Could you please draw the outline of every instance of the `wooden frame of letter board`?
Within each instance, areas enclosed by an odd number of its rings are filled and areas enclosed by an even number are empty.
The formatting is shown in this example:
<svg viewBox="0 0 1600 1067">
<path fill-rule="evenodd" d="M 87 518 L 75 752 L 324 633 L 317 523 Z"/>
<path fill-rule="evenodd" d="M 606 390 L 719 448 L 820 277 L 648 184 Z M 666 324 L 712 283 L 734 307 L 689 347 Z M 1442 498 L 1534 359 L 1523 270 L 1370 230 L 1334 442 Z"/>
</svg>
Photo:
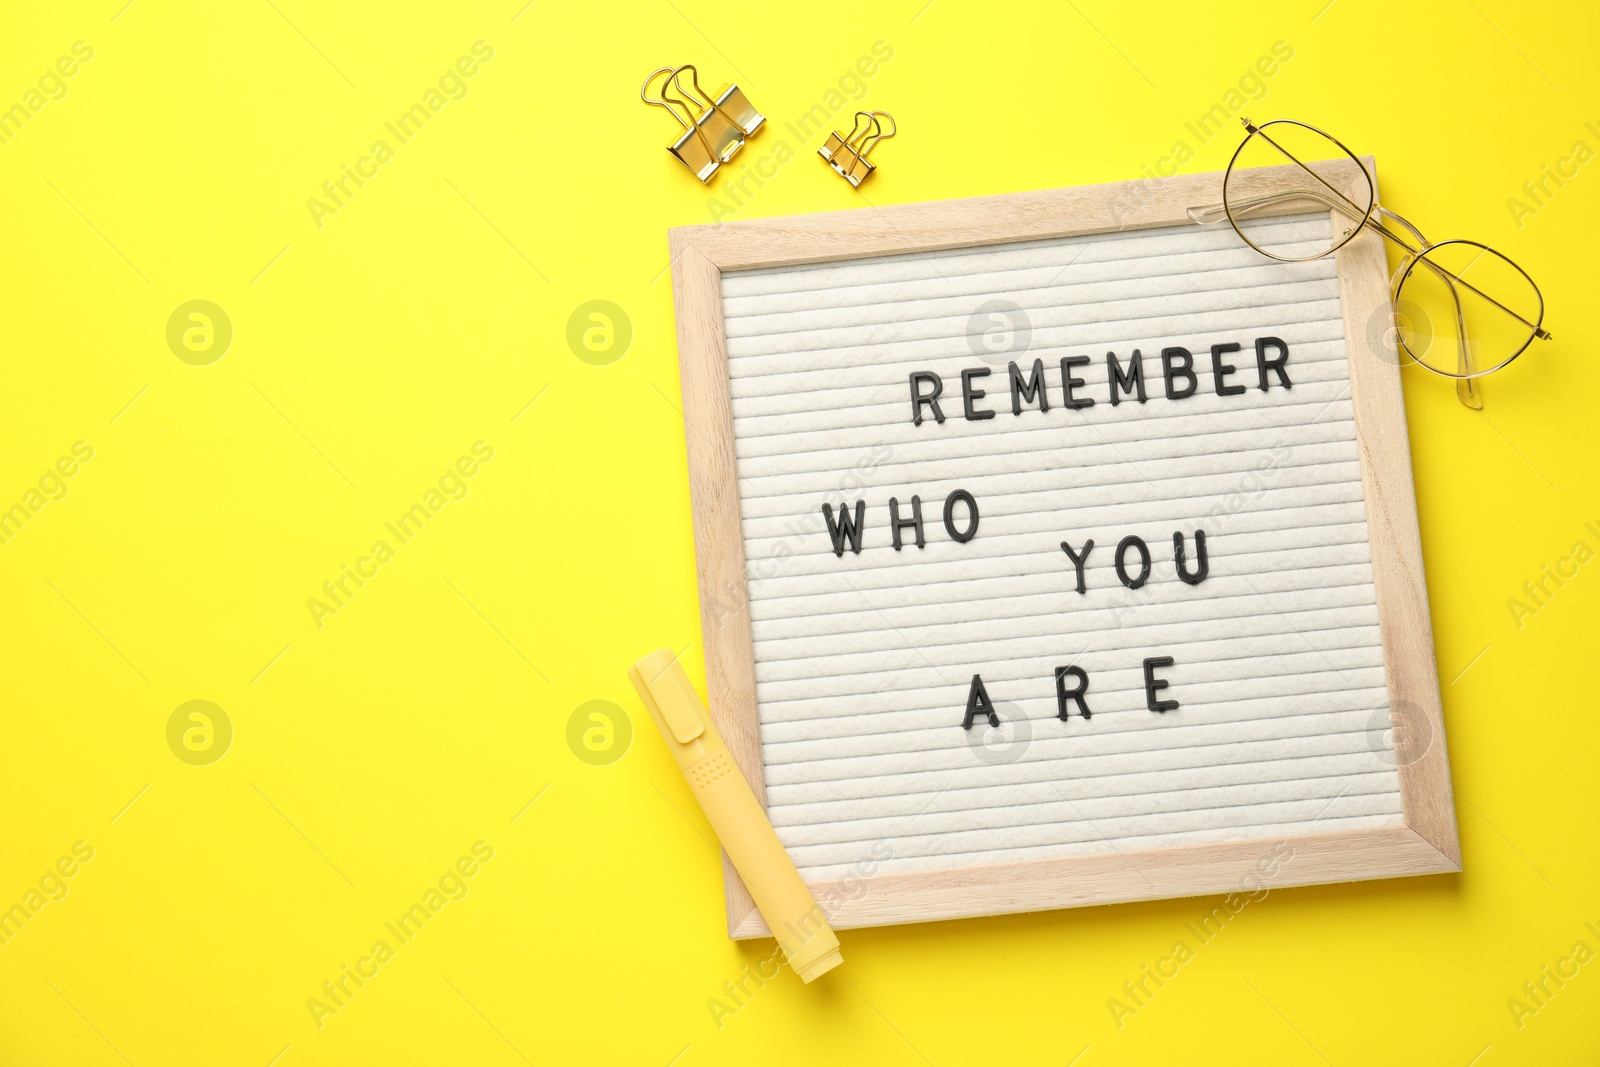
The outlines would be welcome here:
<svg viewBox="0 0 1600 1067">
<path fill-rule="evenodd" d="M 710 712 L 757 797 L 766 805 L 754 678 L 754 653 L 748 611 L 721 612 L 717 601 L 748 602 L 721 289 L 722 272 L 1190 224 L 1186 208 L 1221 202 L 1222 175 L 1210 174 L 679 228 L 668 232 L 674 285 L 690 477 Z M 1405 825 L 1292 836 L 1293 862 L 1281 869 L 1278 885 L 1299 885 L 1460 871 L 1461 865 L 1419 536 L 1398 357 L 1388 333 L 1367 328 L 1390 302 L 1382 237 L 1367 229 L 1335 254 L 1390 705 L 1404 718 L 1395 733 Z M 849 928 L 1227 892 L 1241 888 L 1267 852 L 1259 839 L 882 875 L 856 881 L 846 893 L 836 881 L 811 884 L 833 927 Z M 729 933 L 735 939 L 771 936 L 744 885 L 724 855 Z M 1236 173 L 1243 196 L 1301 188 L 1297 168 L 1286 166 Z M 1322 176 L 1354 197 L 1362 183 L 1354 163 L 1340 161 L 1313 165 Z M 1335 215 L 1335 230 L 1349 222 Z"/>
</svg>

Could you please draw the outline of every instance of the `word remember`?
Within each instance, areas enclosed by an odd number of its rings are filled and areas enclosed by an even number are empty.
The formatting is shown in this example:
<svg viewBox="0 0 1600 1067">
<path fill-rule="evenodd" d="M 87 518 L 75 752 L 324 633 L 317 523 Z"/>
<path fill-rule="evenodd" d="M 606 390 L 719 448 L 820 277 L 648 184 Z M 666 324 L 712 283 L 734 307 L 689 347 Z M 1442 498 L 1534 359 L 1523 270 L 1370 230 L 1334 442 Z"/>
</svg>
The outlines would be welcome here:
<svg viewBox="0 0 1600 1067">
<path fill-rule="evenodd" d="M 1142 405 L 1148 401 L 1144 359 L 1138 348 L 1125 363 L 1113 351 L 1106 354 L 1108 401 L 1115 407 L 1130 397 Z M 1160 377 L 1166 399 L 1180 400 L 1195 396 L 1201 384 L 1193 353 L 1184 347 L 1163 347 L 1160 357 Z M 1007 366 L 1012 415 L 1020 415 L 1027 404 L 1044 414 L 1050 410 L 1050 394 L 1043 359 L 1034 359 L 1030 373 L 1025 376 L 1015 361 Z M 1293 387 L 1286 369 L 1289 346 L 1280 338 L 1267 336 L 1255 339 L 1254 346 L 1259 390 L 1268 391 L 1273 379 L 1285 389 Z M 941 426 L 947 419 L 939 401 L 947 384 L 937 372 L 919 370 L 909 375 L 913 425 L 922 426 L 925 408 Z M 1244 395 L 1248 386 L 1228 380 L 1242 369 L 1227 358 L 1243 349 L 1239 342 L 1212 344 L 1210 354 L 1210 382 L 1216 396 Z M 1073 370 L 1090 365 L 1092 359 L 1087 355 L 1061 358 L 1058 388 L 1063 409 L 1078 410 L 1094 407 L 1096 398 L 1076 392 L 1087 385 L 1086 380 L 1075 376 Z M 975 383 L 992 373 L 989 367 L 963 369 L 959 375 L 963 419 L 979 422 L 996 417 L 996 410 L 977 406 L 989 393 Z"/>
</svg>

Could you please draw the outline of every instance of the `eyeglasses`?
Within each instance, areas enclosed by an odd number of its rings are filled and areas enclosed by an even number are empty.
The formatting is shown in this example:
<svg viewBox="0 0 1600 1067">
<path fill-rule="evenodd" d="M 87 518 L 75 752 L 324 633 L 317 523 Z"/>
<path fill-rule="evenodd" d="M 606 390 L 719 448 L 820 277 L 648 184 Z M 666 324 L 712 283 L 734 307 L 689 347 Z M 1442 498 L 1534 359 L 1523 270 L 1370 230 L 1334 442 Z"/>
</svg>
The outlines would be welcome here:
<svg viewBox="0 0 1600 1067">
<path fill-rule="evenodd" d="M 1292 120 L 1275 120 L 1256 126 L 1244 118 L 1247 137 L 1231 159 L 1224 179 L 1223 204 L 1189 210 L 1190 219 L 1203 226 L 1229 222 L 1246 244 L 1272 259 L 1300 263 L 1334 254 L 1367 226 L 1399 246 L 1406 254 L 1391 278 L 1394 339 L 1410 359 L 1436 374 L 1455 379 L 1462 404 L 1481 410 L 1484 401 L 1476 379 L 1508 365 L 1536 339 L 1549 340 L 1553 336 L 1542 327 L 1545 301 L 1531 277 L 1509 258 L 1480 242 L 1456 239 L 1430 243 L 1415 225 L 1377 202 L 1370 173 L 1344 144 L 1318 128 Z M 1300 168 L 1289 190 L 1251 196 L 1244 172 L 1257 167 L 1282 166 L 1286 161 Z M 1307 164 L 1325 160 L 1351 161 L 1362 178 L 1341 191 Z M 1294 221 L 1293 215 L 1327 209 L 1344 216 L 1347 226 L 1332 225 L 1327 232 Z"/>
</svg>

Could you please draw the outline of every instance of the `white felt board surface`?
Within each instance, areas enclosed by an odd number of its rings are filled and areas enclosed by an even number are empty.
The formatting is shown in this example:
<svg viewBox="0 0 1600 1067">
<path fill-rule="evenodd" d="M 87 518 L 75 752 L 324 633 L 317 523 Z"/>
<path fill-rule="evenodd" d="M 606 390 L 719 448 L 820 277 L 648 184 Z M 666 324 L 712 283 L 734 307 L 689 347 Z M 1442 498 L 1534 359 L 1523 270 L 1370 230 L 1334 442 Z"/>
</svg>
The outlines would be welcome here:
<svg viewBox="0 0 1600 1067">
<path fill-rule="evenodd" d="M 1246 247 L 1229 228 L 1187 226 L 723 273 L 721 290 L 767 812 L 807 880 L 843 877 L 866 860 L 890 873 L 1403 824 L 1335 261 L 1277 263 Z M 1291 254 L 1329 243 L 1326 214 L 1262 222 L 1252 237 Z M 836 555 L 820 506 L 853 506 L 866 501 L 862 552 Z M 1042 358 L 1050 410 L 1012 413 L 1007 362 L 1027 371 Z M 1069 663 L 1086 671 L 1092 718 L 1059 719 L 1054 670 Z M 1111 404 L 1106 352 L 1126 363 L 1140 349 L 1149 401 Z M 1165 397 L 1159 355 L 1169 345 L 1194 352 L 1198 389 L 1184 400 Z M 1118 541 L 1134 534 L 1149 544 L 1153 573 L 1139 590 L 1125 589 L 1112 564 Z M 944 421 L 913 425 L 908 377 L 915 370 L 942 376 Z M 1254 340 L 1270 334 L 1287 344 L 1290 388 L 1259 389 Z M 943 528 L 944 500 L 955 489 L 970 491 L 981 513 L 977 535 L 959 544 Z M 921 498 L 926 547 L 891 548 L 889 497 L 908 518 L 913 494 Z M 1193 568 L 1196 530 L 1206 530 L 1209 574 L 1194 586 L 1174 574 L 1172 534 L 1183 533 Z M 962 730 L 972 675 L 980 674 L 1003 725 Z M 1216 396 L 1211 378 L 1211 345 L 1239 342 L 1230 383 L 1248 387 L 1240 396 Z M 1147 706 L 1143 660 L 1172 657 L 1159 672 L 1179 709 L 1155 714 Z M 962 418 L 961 371 L 990 368 L 978 406 L 998 413 L 984 422 Z M 1089 355 L 1074 395 L 1096 400 L 1081 410 L 1063 406 L 1059 361 Z M 1082 595 L 1062 540 L 1078 548 L 1093 537 Z"/>
</svg>

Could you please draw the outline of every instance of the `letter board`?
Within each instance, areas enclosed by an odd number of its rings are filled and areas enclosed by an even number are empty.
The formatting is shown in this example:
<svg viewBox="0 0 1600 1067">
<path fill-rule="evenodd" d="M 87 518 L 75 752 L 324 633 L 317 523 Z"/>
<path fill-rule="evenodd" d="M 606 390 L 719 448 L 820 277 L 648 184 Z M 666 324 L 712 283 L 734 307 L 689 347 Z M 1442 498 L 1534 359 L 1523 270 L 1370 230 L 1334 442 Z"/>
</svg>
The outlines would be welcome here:
<svg viewBox="0 0 1600 1067">
<path fill-rule="evenodd" d="M 1196 176 L 672 230 L 671 245 L 711 711 L 808 884 L 838 928 L 1237 890 L 1460 869 L 1381 239 L 1366 233 L 1325 259 L 1283 264 L 1248 248 L 1229 227 L 1196 227 L 1184 211 L 1220 200 L 1220 175 Z M 1316 246 L 1336 223 L 1326 212 L 1258 219 L 1253 239 L 1292 255 Z M 736 875 L 727 867 L 730 933 L 737 938 L 767 933 Z M 1290 187 L 1289 167 L 1249 172 L 1262 194 Z M 1317 165 L 1331 182 L 1356 179 L 1353 166 Z"/>
</svg>

